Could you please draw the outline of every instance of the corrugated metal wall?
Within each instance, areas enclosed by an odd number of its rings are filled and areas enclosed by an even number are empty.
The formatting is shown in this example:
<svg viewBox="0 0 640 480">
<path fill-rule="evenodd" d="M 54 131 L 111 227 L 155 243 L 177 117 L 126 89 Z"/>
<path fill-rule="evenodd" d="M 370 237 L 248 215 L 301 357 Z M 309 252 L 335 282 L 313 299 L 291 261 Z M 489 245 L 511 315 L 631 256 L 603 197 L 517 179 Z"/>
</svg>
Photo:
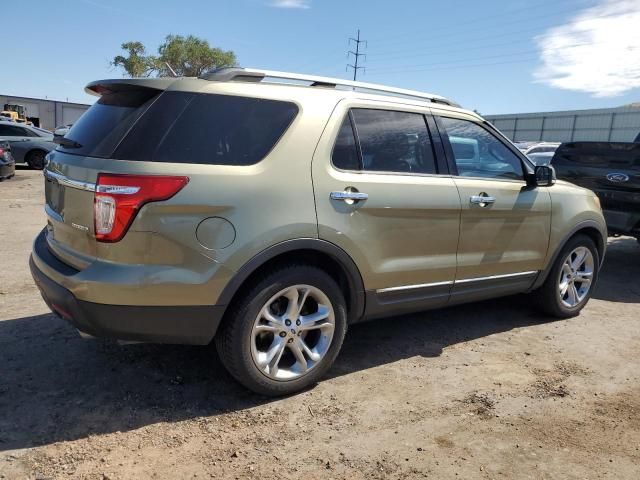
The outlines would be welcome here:
<svg viewBox="0 0 640 480">
<path fill-rule="evenodd" d="M 545 141 L 556 142 L 579 141 L 608 141 L 629 142 L 633 141 L 640 131 L 640 108 L 632 107 L 622 107 L 610 109 L 603 109 L 500 115 L 489 115 L 484 117 L 508 137 L 514 141 Z"/>
</svg>

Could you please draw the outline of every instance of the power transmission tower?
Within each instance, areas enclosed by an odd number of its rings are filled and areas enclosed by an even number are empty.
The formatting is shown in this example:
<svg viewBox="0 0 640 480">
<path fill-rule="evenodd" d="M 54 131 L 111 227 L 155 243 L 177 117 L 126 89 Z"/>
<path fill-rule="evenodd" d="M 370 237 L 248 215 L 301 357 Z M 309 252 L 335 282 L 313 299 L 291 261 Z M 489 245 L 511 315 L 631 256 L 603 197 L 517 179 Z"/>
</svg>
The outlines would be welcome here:
<svg viewBox="0 0 640 480">
<path fill-rule="evenodd" d="M 356 81 L 357 77 L 358 70 L 362 69 L 364 71 L 365 67 L 359 65 L 359 61 L 360 57 L 365 57 L 366 60 L 366 54 L 360 52 L 360 44 L 364 43 L 365 47 L 367 46 L 367 42 L 360 39 L 360 30 L 358 29 L 356 38 L 350 37 L 349 40 L 349 45 L 355 43 L 356 47 L 355 52 L 351 50 L 348 51 L 347 56 L 353 55 L 355 59 L 354 64 L 347 64 L 347 71 L 349 68 L 353 69 L 353 80 Z"/>
</svg>

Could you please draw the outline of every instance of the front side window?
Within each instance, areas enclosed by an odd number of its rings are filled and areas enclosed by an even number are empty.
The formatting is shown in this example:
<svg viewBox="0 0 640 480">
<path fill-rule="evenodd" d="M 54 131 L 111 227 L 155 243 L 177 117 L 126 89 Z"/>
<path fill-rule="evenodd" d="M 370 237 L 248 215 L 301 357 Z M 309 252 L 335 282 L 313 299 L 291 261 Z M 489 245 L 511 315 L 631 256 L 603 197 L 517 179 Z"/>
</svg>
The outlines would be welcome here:
<svg viewBox="0 0 640 480">
<path fill-rule="evenodd" d="M 30 129 L 26 128 L 22 128 L 23 133 L 22 134 L 23 136 L 30 137 L 40 137 L 41 135 Z"/>
<path fill-rule="evenodd" d="M 520 158 L 490 132 L 481 126 L 471 121 L 442 117 L 440 119 L 449 141 L 459 176 L 504 179 L 523 179 L 523 168 Z"/>
<path fill-rule="evenodd" d="M 376 171 L 431 174 L 436 173 L 435 158 L 428 129 L 423 114 L 371 109 L 353 109 L 352 113 L 362 153 L 362 166 L 364 171 Z"/>
</svg>

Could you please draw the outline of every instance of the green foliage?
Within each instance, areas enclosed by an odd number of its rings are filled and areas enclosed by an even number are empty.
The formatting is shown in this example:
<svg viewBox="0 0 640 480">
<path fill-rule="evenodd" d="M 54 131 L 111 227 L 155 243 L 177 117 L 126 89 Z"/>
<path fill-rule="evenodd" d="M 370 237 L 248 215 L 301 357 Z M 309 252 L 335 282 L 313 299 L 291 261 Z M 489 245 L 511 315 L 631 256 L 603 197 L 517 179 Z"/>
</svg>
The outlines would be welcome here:
<svg viewBox="0 0 640 480">
<path fill-rule="evenodd" d="M 199 76 L 205 72 L 216 68 L 236 65 L 236 57 L 234 51 L 224 51 L 218 48 L 211 47 L 207 41 L 191 35 L 185 37 L 178 35 L 168 35 L 158 49 L 158 56 L 147 55 L 144 45 L 140 42 L 128 42 L 122 44 L 122 49 L 127 52 L 128 56 L 116 56 L 112 62 L 113 66 L 123 68 L 126 74 L 131 77 L 147 77 L 153 74 L 160 77 L 173 75 L 167 65 L 168 63 L 178 76 Z"/>
<path fill-rule="evenodd" d="M 127 57 L 120 55 L 116 56 L 111 63 L 113 66 L 123 68 L 128 76 L 133 77 L 148 77 L 154 70 L 154 58 L 147 55 L 144 45 L 140 42 L 125 42 L 120 47 L 128 53 Z"/>
</svg>

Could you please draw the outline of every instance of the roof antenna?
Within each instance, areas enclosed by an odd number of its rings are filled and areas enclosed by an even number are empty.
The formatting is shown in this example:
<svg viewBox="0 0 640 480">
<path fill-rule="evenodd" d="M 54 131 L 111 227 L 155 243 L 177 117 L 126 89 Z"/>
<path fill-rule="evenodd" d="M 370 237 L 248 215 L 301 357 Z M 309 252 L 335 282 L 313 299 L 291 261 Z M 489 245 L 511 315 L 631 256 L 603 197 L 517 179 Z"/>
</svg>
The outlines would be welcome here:
<svg viewBox="0 0 640 480">
<path fill-rule="evenodd" d="M 171 73 L 173 77 L 178 77 L 178 76 L 174 70 L 170 65 L 168 62 L 164 62 L 166 66 L 169 70 Z"/>
</svg>

